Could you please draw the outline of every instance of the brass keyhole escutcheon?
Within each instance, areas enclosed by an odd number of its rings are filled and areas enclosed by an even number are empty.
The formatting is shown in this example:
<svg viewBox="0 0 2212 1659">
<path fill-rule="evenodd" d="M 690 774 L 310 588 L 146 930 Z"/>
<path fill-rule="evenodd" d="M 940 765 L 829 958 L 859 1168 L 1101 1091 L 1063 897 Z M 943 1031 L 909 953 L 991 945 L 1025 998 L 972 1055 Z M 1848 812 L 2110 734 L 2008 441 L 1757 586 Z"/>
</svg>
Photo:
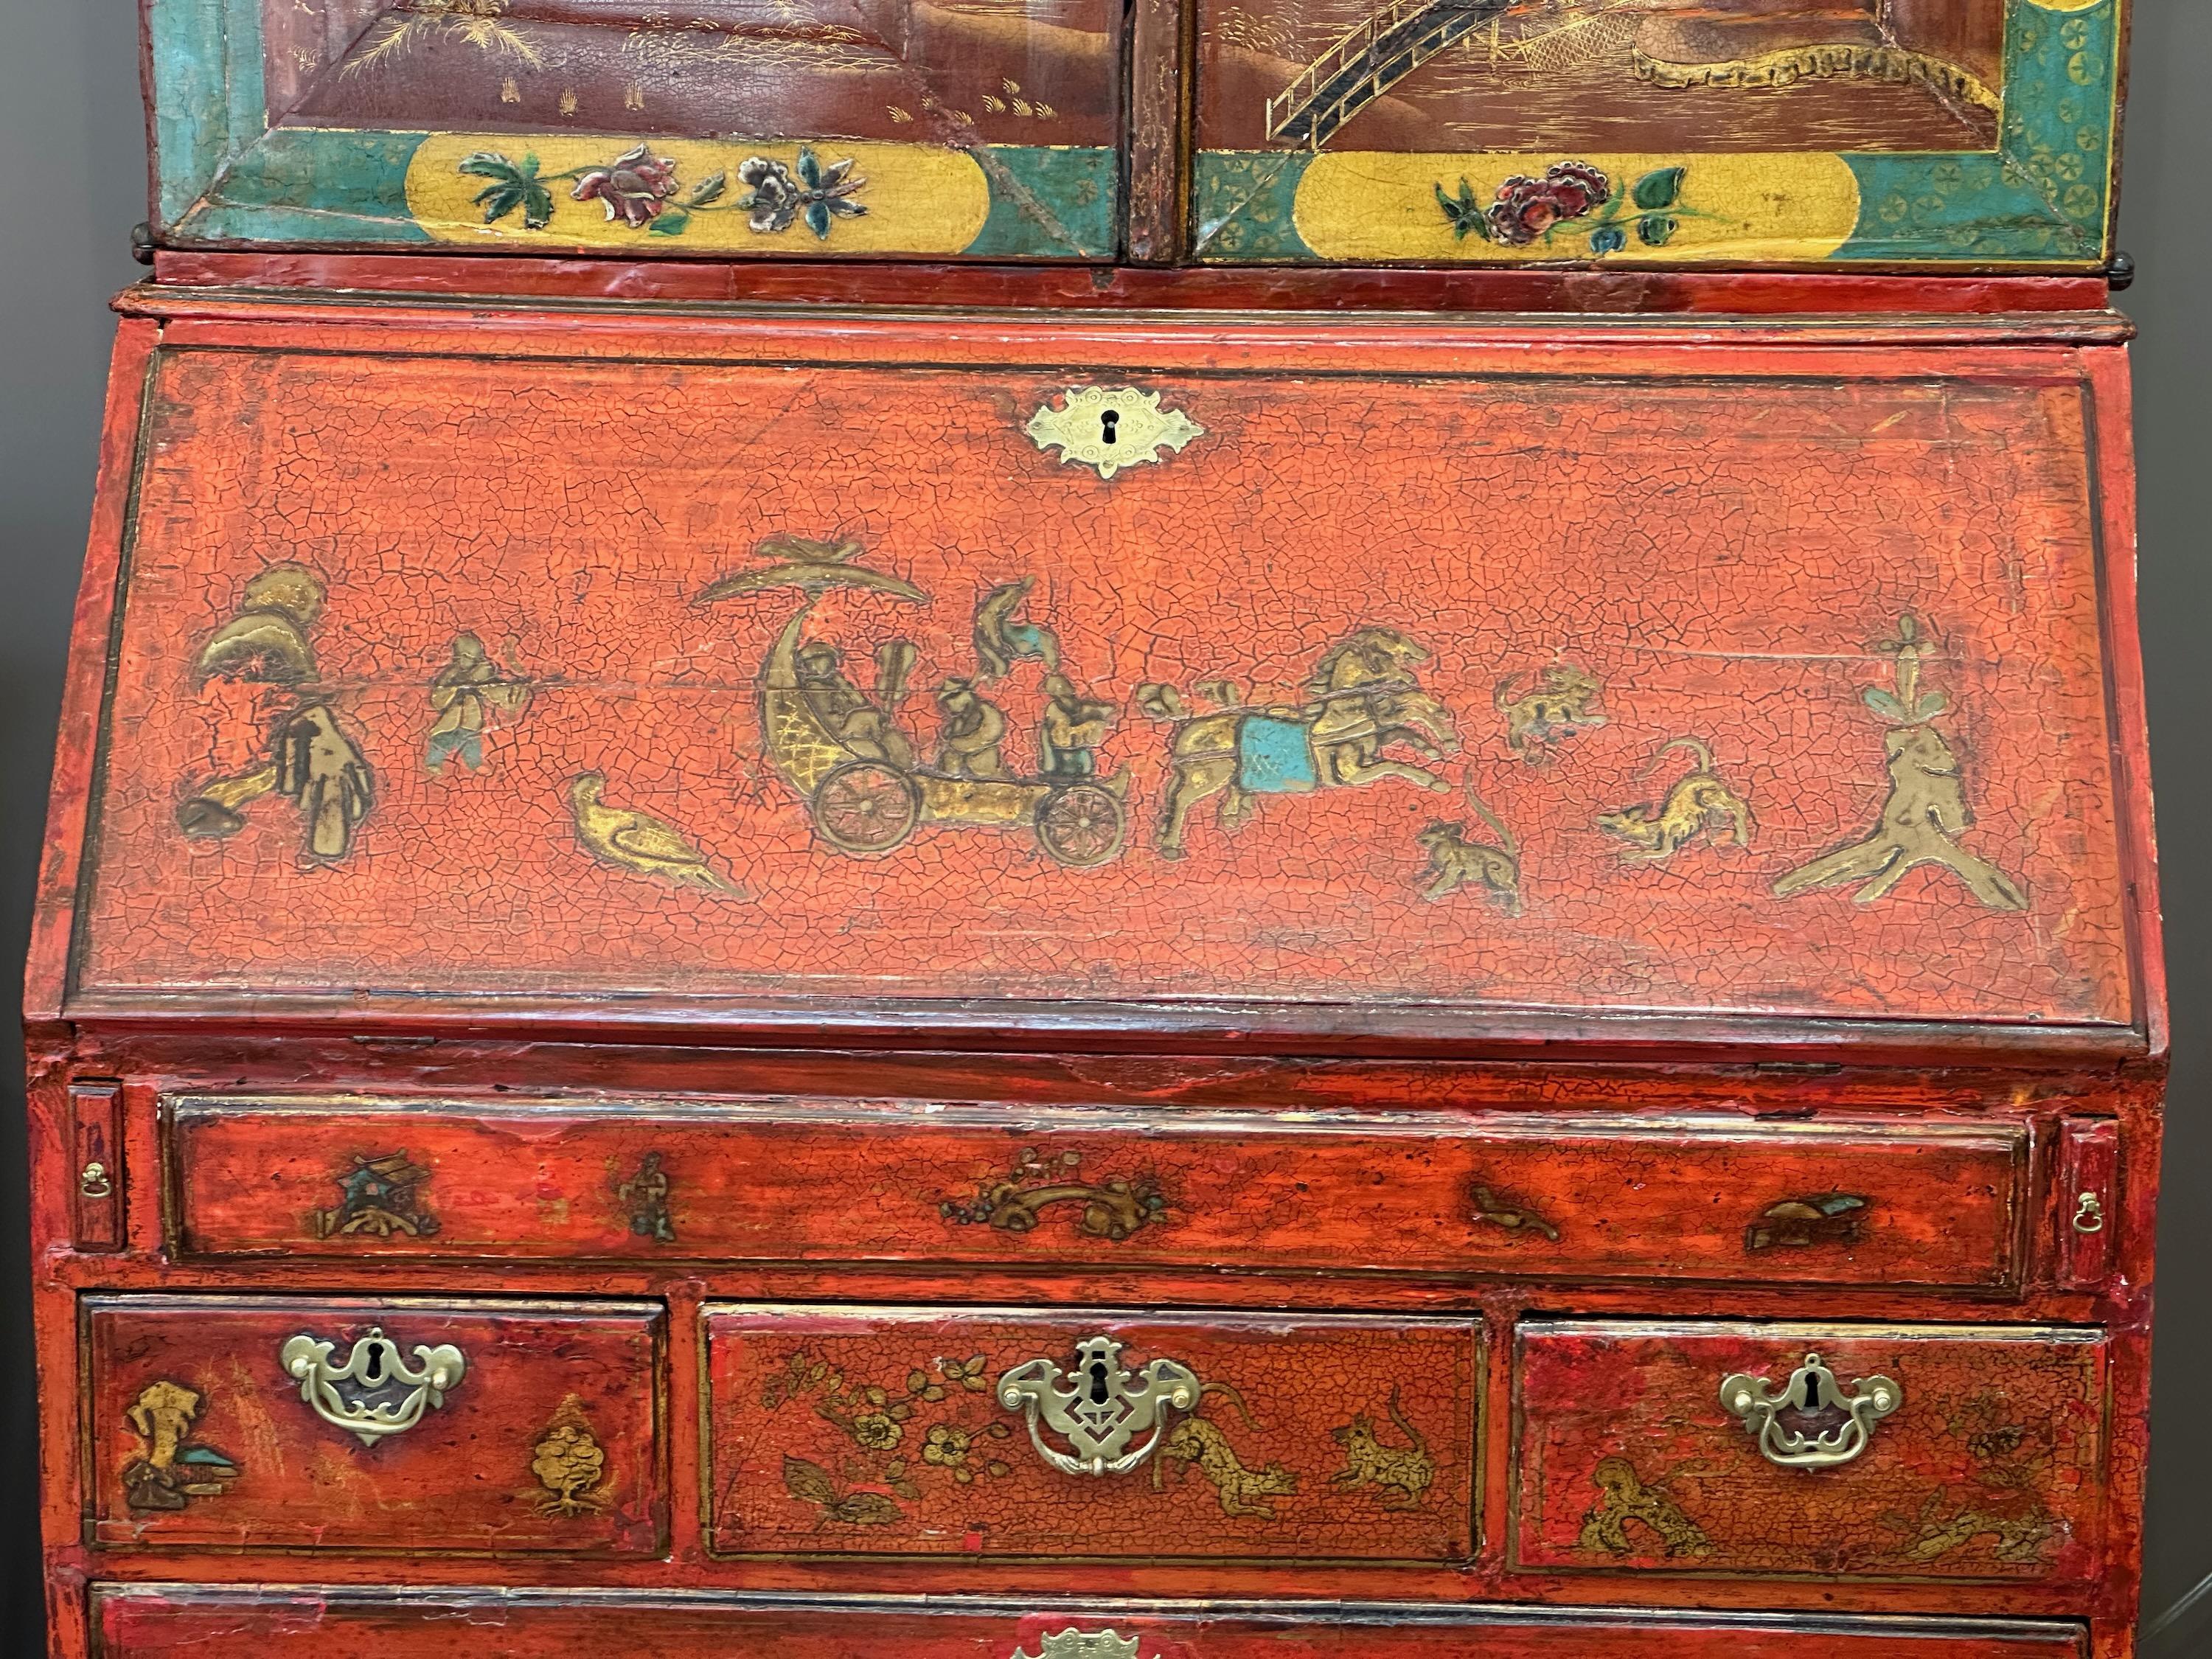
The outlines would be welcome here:
<svg viewBox="0 0 2212 1659">
<path fill-rule="evenodd" d="M 2102 1231 L 2106 1224 L 2105 1212 L 2100 1195 L 2094 1191 L 2086 1191 L 2079 1195 L 2076 1209 L 2072 1218 L 2072 1224 L 2075 1231 L 2085 1234 L 2094 1234 Z"/>
</svg>

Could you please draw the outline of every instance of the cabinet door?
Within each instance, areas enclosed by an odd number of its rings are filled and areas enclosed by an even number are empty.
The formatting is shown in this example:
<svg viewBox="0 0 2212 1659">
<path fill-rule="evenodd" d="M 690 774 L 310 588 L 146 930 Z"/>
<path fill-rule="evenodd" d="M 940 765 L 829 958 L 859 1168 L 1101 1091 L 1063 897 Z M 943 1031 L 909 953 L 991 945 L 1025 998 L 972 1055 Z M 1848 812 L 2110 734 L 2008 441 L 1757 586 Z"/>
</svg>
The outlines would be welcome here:
<svg viewBox="0 0 2212 1659">
<path fill-rule="evenodd" d="M 2001 264 L 2089 268 L 2106 259 L 2124 30 L 2123 0 L 1739 0 L 1599 5 L 1538 0 L 1199 0 L 1194 221 L 1199 257 L 1212 261 L 1761 265 Z"/>
<path fill-rule="evenodd" d="M 1011 0 L 1011 3 L 940 4 L 927 0 L 693 0 L 680 10 L 619 0 L 245 0 L 228 5 L 149 5 L 157 235 L 171 246 L 298 244 L 603 255 L 624 258 L 893 256 L 1110 259 L 1117 246 L 1121 8 L 1109 0 Z"/>
</svg>

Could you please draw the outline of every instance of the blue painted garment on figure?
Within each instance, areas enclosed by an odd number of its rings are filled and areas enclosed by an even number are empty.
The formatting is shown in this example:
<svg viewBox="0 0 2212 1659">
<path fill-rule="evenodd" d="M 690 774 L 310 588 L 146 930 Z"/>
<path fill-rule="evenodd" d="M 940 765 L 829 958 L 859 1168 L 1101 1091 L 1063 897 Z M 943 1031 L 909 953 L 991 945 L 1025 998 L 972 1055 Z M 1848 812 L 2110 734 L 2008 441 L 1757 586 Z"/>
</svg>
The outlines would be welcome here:
<svg viewBox="0 0 2212 1659">
<path fill-rule="evenodd" d="M 1237 734 L 1238 788 L 1252 793 L 1304 793 L 1318 787 L 1309 738 L 1310 726 L 1302 722 L 1254 714 L 1243 720 Z"/>
</svg>

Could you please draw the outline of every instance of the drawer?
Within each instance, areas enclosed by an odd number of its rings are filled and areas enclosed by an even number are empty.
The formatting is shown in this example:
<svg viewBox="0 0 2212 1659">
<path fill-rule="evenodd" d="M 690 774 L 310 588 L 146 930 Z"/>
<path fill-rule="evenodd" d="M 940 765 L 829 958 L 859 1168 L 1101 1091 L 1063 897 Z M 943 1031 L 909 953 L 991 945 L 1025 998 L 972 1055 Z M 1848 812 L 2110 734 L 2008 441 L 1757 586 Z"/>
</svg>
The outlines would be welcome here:
<svg viewBox="0 0 2212 1659">
<path fill-rule="evenodd" d="M 1472 1556 L 1481 1346 L 1478 1327 L 1462 1320 L 1227 1315 L 1176 1318 L 1070 1311 L 1045 1316 L 998 1310 L 720 1306 L 708 1309 L 710 1545 L 720 1554 L 1001 1557 L 1102 1559 L 1459 1562 Z"/>
<path fill-rule="evenodd" d="M 1533 1322 L 1516 1340 L 1516 1503 L 1509 1553 L 1513 1565 L 1551 1571 L 1816 1576 L 1825 1579 L 2087 1582 L 2096 1563 L 2106 1474 L 2106 1350 L 2099 1333 L 2060 1329 Z"/>
<path fill-rule="evenodd" d="M 663 1548 L 667 1510 L 659 1441 L 664 1320 L 656 1308 L 635 1304 L 120 1297 L 88 1298 L 82 1317 L 92 1423 L 88 1444 L 92 1540 L 106 1546 L 341 1548 L 352 1551 L 652 1554 Z"/>
<path fill-rule="evenodd" d="M 2073 1627 L 2020 1621 L 1803 1619 L 1332 1603 L 1322 1610 L 1228 1603 L 1182 1612 L 1169 1604 L 1077 1604 L 1041 1612 L 1030 1604 L 891 1601 L 790 1604 L 735 1595 L 368 1588 L 279 1589 L 137 1585 L 95 1587 L 94 1620 L 106 1659 L 197 1658 L 249 1642 L 257 1659 L 449 1659 L 460 1626 L 471 1659 L 544 1659 L 550 1655 L 644 1659 L 739 1652 L 756 1659 L 1265 1659 L 1291 1650 L 1315 1659 L 2080 1659 L 2087 1644 Z"/>
<path fill-rule="evenodd" d="M 2027 1146 L 2020 1127 L 1762 1125 L 1716 1116 L 1634 1121 L 1591 1114 L 1495 1117 L 1128 1113 L 797 1102 L 749 1106 L 413 1103 L 184 1097 L 169 1103 L 178 1248 L 191 1254 L 527 1259 L 816 1260 L 1208 1268 L 1222 1261 L 1285 1270 L 1999 1288 L 2017 1283 Z"/>
</svg>

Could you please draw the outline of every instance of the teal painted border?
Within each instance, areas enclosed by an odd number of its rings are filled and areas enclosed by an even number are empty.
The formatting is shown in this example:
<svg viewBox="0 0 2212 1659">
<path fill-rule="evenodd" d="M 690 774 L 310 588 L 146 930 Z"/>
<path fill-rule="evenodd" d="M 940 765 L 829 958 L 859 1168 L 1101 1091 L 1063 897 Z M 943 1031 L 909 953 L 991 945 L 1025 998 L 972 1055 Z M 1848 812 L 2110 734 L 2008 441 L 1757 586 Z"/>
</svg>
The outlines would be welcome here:
<svg viewBox="0 0 2212 1659">
<path fill-rule="evenodd" d="M 2025 0 L 2014 0 L 2008 13 L 2002 117 L 1996 151 L 1953 155 L 1850 155 L 1862 194 L 1862 218 L 1852 237 L 1832 258 L 1839 260 L 2056 261 L 2102 264 L 2106 246 L 2120 46 L 2118 0 L 2075 13 L 2050 12 Z"/>
<path fill-rule="evenodd" d="M 985 224 L 963 252 L 969 257 L 1112 259 L 1117 252 L 1120 206 L 1118 154 L 1111 148 L 989 146 L 975 153 L 991 185 L 991 205 Z"/>
<path fill-rule="evenodd" d="M 156 178 L 155 208 L 161 226 L 178 225 L 230 165 L 267 131 L 260 0 L 149 0 L 146 11 Z"/>
<path fill-rule="evenodd" d="M 1292 211 L 1297 188 L 1313 157 L 1310 152 L 1300 150 L 1261 152 L 1199 152 L 1194 156 L 1193 190 L 1195 256 L 1207 261 L 1314 261 L 1318 258 L 1296 229 Z"/>
</svg>

